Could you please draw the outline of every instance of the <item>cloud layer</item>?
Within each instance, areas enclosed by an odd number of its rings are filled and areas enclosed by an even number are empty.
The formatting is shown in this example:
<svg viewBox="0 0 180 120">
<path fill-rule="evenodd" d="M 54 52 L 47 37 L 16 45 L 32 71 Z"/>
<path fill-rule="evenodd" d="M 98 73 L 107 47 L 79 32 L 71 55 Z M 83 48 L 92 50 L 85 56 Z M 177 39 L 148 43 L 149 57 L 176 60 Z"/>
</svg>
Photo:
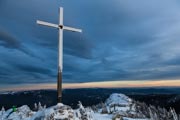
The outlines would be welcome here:
<svg viewBox="0 0 180 120">
<path fill-rule="evenodd" d="M 49 28 L 36 25 L 36 20 L 38 19 L 56 23 L 58 22 L 58 7 L 63 5 L 65 13 L 65 24 L 83 29 L 83 34 L 67 32 L 64 33 L 64 66 L 63 79 L 64 83 L 89 82 L 93 82 L 115 80 L 149 80 L 180 79 L 180 46 L 180 13 L 180 2 L 176 0 L 153 0 L 149 1 L 139 0 L 134 1 L 130 0 L 111 0 L 85 1 L 81 0 L 73 1 L 64 1 L 62 2 L 46 0 L 21 0 L 15 1 L 5 0 L 0 2 L 0 83 L 8 84 L 31 83 L 47 83 L 56 81 L 57 61 L 57 32 L 54 28 Z"/>
</svg>

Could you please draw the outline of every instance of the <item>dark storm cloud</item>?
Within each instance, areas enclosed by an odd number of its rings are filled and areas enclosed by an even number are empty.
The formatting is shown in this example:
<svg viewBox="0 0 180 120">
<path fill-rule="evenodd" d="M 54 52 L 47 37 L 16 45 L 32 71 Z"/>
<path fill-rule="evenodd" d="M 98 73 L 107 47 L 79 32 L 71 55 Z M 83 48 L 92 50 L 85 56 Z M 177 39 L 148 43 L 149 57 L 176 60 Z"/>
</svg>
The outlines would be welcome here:
<svg viewBox="0 0 180 120">
<path fill-rule="evenodd" d="M 17 68 L 22 71 L 26 72 L 37 73 L 46 74 L 50 74 L 51 72 L 49 69 L 43 68 L 37 66 L 29 65 L 30 66 L 26 65 L 21 65 L 23 64 L 19 65 L 16 65 L 16 69 Z"/>
<path fill-rule="evenodd" d="M 16 49 L 21 51 L 28 55 L 32 56 L 30 57 L 35 57 L 33 53 L 32 52 L 27 49 L 29 48 L 26 48 L 26 47 L 22 45 L 22 43 L 18 41 L 15 37 L 10 34 L 10 33 L 3 31 L 0 30 L 0 46 L 2 46 L 6 48 L 12 49 Z"/>
<path fill-rule="evenodd" d="M 69 34 L 71 33 L 67 34 L 65 34 L 65 39 L 68 39 L 64 41 L 65 48 L 64 52 L 66 53 L 64 54 L 69 54 L 71 55 L 80 57 L 88 59 L 92 58 L 92 54 L 91 51 L 93 48 L 93 44 L 87 40 L 87 38 L 81 34 L 73 33 Z"/>
<path fill-rule="evenodd" d="M 17 49 L 21 47 L 21 43 L 18 41 L 13 37 L 9 34 L 3 31 L 0 31 L 0 37 L 1 45 L 8 48 L 16 48 Z"/>
<path fill-rule="evenodd" d="M 65 31 L 64 34 L 64 70 L 63 74 L 64 82 L 86 82 L 95 81 L 118 80 L 146 80 L 150 79 L 154 80 L 159 79 L 179 79 L 180 77 L 179 69 L 180 51 L 179 44 L 180 46 L 180 17 L 179 13 L 180 9 L 180 3 L 176 0 L 153 0 L 149 1 L 139 0 L 134 1 L 130 0 L 110 0 L 86 1 L 82 0 L 72 1 L 68 1 L 30 0 L 32 1 L 25 0 L 13 1 L 8 0 L 0 2 L 0 26 L 7 29 L 1 29 L 0 34 L 0 56 L 5 56 L 0 58 L 1 66 L 0 77 L 0 81 L 5 84 L 8 79 L 10 83 L 32 83 L 55 82 L 56 78 L 57 62 L 57 57 L 58 33 L 56 29 L 39 26 L 35 23 L 37 19 L 43 20 L 54 23 L 58 23 L 58 6 L 64 6 L 64 16 L 66 25 L 84 29 L 82 34 Z"/>
<path fill-rule="evenodd" d="M 164 62 L 164 64 L 170 65 L 173 66 L 180 66 L 180 56 L 175 56 L 177 57 L 174 57 Z"/>
</svg>

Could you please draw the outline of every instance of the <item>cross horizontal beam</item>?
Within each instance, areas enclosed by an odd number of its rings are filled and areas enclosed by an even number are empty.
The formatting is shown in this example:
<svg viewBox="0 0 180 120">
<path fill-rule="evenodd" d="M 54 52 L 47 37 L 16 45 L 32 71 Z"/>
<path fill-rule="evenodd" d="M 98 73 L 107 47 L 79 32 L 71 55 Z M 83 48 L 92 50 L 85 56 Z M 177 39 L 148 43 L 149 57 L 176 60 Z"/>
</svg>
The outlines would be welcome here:
<svg viewBox="0 0 180 120">
<path fill-rule="evenodd" d="M 59 28 L 59 25 L 51 23 L 38 20 L 37 19 L 37 24 L 50 27 Z"/>
<path fill-rule="evenodd" d="M 80 32 L 81 34 L 82 30 L 80 29 L 78 29 L 66 26 L 63 26 L 64 31 L 65 30 L 68 30 L 74 32 Z"/>
</svg>

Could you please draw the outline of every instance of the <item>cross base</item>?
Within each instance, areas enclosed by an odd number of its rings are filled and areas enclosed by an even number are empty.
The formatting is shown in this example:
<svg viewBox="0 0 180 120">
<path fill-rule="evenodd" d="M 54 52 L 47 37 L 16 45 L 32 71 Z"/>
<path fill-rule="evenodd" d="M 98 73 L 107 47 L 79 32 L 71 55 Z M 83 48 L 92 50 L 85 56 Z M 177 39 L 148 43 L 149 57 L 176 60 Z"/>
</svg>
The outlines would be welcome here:
<svg viewBox="0 0 180 120">
<path fill-rule="evenodd" d="M 62 103 L 62 97 L 58 97 L 57 103 Z"/>
<path fill-rule="evenodd" d="M 62 103 L 62 72 L 59 70 L 58 71 L 57 80 L 58 78 L 57 83 L 57 92 L 58 96 L 57 101 L 58 103 Z M 59 69 L 61 68 L 57 68 Z"/>
</svg>

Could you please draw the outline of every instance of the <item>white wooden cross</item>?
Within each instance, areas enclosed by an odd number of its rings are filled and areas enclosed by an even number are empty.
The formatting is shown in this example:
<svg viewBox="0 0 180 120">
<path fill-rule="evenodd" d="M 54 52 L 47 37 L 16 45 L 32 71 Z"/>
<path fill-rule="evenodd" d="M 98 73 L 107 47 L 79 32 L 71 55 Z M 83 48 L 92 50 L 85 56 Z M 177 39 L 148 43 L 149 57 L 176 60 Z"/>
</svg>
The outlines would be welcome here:
<svg viewBox="0 0 180 120">
<path fill-rule="evenodd" d="M 63 31 L 66 30 L 76 32 L 82 32 L 82 30 L 80 29 L 78 29 L 66 26 L 63 25 L 63 9 L 61 6 L 59 9 L 59 24 L 55 24 L 51 23 L 38 20 L 37 19 L 37 24 L 46 26 L 56 28 L 59 30 L 59 38 L 58 53 L 58 74 L 57 85 L 58 99 L 58 103 L 62 102 L 62 79 L 63 63 Z"/>
</svg>

